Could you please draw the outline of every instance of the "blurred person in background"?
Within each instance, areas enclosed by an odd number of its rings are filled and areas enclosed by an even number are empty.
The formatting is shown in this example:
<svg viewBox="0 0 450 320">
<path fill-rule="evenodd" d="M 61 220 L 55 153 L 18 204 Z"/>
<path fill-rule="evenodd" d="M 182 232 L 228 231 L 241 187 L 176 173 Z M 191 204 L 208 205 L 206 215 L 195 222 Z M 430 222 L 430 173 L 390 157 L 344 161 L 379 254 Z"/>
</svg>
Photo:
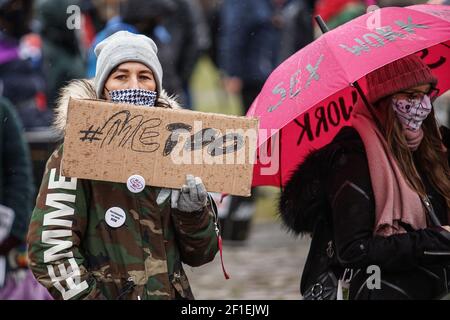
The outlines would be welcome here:
<svg viewBox="0 0 450 320">
<path fill-rule="evenodd" d="M 30 33 L 30 23 L 32 16 L 33 0 L 0 0 L 0 94 L 10 100 L 16 108 L 19 115 L 26 130 L 31 130 L 40 127 L 45 127 L 49 125 L 51 121 L 51 112 L 47 109 L 47 105 L 45 93 L 45 81 L 43 76 L 39 59 L 35 60 L 31 59 L 27 54 L 33 51 L 26 48 L 30 41 L 25 41 Z M 37 44 L 36 48 L 39 50 L 39 39 L 33 38 Z"/>
<path fill-rule="evenodd" d="M 279 62 L 279 49 L 283 24 L 281 12 L 289 1 L 283 0 L 224 0 L 221 8 L 220 17 L 218 51 L 218 59 L 219 67 L 223 75 L 223 84 L 225 89 L 229 94 L 242 96 L 243 114 L 247 112 L 253 101 L 259 93 L 266 79 Z M 255 212 L 255 189 L 250 197 L 246 198 L 233 196 L 230 203 L 229 213 L 221 218 L 224 239 L 242 241 L 248 238 L 252 218 Z"/>
<path fill-rule="evenodd" d="M 230 94 L 241 94 L 244 108 L 243 113 L 245 114 L 261 89 L 268 76 L 277 65 L 281 37 L 282 21 L 281 12 L 287 1 L 283 0 L 246 0 L 242 1 L 234 0 L 225 0 L 222 6 L 220 21 L 219 50 L 219 66 L 223 74 L 223 80 L 225 88 Z"/>
<path fill-rule="evenodd" d="M 191 95 L 190 84 L 191 78 L 198 61 L 201 56 L 209 53 L 209 49 L 212 45 L 212 39 L 206 15 L 204 11 L 200 0 L 186 0 L 187 4 L 190 8 L 192 15 L 192 21 L 194 28 L 193 40 L 195 43 L 191 51 L 184 59 L 189 62 L 181 64 L 185 66 L 181 68 L 181 75 L 184 93 L 186 98 L 186 107 L 193 110 L 194 104 Z"/>
<path fill-rule="evenodd" d="M 9 300 L 50 299 L 48 291 L 37 282 L 28 267 L 25 239 L 32 209 L 34 191 L 28 147 L 23 136 L 23 129 L 14 107 L 6 98 L 0 96 L 0 155 L 0 207 L 0 300 Z"/>
<path fill-rule="evenodd" d="M 206 22 L 208 30 L 209 38 L 209 45 L 206 53 L 215 67 L 218 67 L 218 43 L 220 24 L 220 17 L 221 7 L 223 3 L 223 0 L 199 0 Z"/>
<path fill-rule="evenodd" d="M 111 35 L 118 31 L 127 31 L 133 33 L 138 33 L 137 28 L 130 24 L 123 22 L 122 16 L 120 14 L 120 5 L 124 0 L 109 1 L 101 0 L 84 0 L 84 8 L 86 13 L 97 32 L 96 33 L 92 42 L 89 46 L 87 54 L 87 77 L 91 78 L 95 76 L 97 58 L 94 51 L 96 45 Z"/>
<path fill-rule="evenodd" d="M 119 15 L 121 3 L 128 0 L 81 0 L 91 3 L 95 9 L 94 19 L 94 23 L 97 31 L 101 30 L 109 20 Z"/>
<path fill-rule="evenodd" d="M 80 5 L 80 2 L 76 0 L 36 0 L 35 9 L 40 26 L 40 33 L 42 40 L 42 53 L 43 63 L 42 65 L 47 87 L 46 94 L 49 108 L 54 108 L 55 101 L 62 86 L 70 80 L 83 77 L 85 68 L 80 46 L 79 35 L 80 29 L 69 28 L 67 24 L 69 16 L 66 9 L 71 5 Z"/>
<path fill-rule="evenodd" d="M 203 13 L 197 3 L 191 0 L 128 0 L 122 4 L 121 11 L 121 15 L 124 22 L 132 25 L 137 28 L 138 32 L 150 37 L 154 40 L 159 49 L 159 56 L 165 72 L 165 76 L 164 85 L 169 94 L 175 94 L 183 107 L 191 108 L 190 94 L 188 90 L 188 84 L 198 59 L 204 48 L 209 43 L 205 39 L 205 29 Z"/>
<path fill-rule="evenodd" d="M 121 30 L 143 34 L 152 38 L 158 46 L 160 59 L 165 71 L 165 81 L 164 85 L 168 93 L 177 96 L 183 107 L 192 108 L 192 103 L 189 88 L 189 82 L 198 59 L 202 53 L 206 51 L 210 44 L 209 35 L 204 16 L 200 6 L 197 0 L 128 0 L 121 2 L 116 16 L 109 20 L 106 26 L 96 37 L 89 54 L 88 63 L 88 77 L 95 75 L 95 57 L 93 53 L 93 48 L 97 43 L 116 31 Z"/>
<path fill-rule="evenodd" d="M 278 59 L 280 63 L 305 46 L 314 40 L 313 23 L 313 11 L 316 0 L 292 0 L 282 11 L 282 18 L 284 25 L 282 30 L 280 50 Z"/>
</svg>

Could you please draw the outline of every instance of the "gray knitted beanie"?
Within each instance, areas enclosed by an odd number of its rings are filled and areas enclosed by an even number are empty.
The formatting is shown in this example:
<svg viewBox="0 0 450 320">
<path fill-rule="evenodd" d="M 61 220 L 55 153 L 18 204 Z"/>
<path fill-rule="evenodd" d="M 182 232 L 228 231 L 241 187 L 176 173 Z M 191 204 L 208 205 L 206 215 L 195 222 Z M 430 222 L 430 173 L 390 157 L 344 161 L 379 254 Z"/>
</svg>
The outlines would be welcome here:
<svg viewBox="0 0 450 320">
<path fill-rule="evenodd" d="M 157 87 L 157 92 L 160 93 L 162 89 L 162 79 L 163 73 L 161 65 L 157 56 L 158 49 L 153 40 L 143 35 L 135 34 L 125 31 L 118 31 L 102 41 L 95 47 L 95 53 L 97 57 L 96 73 L 94 81 L 96 93 L 98 98 L 102 97 L 104 85 L 112 70 L 124 62 L 139 62 L 151 69 L 154 75 Z"/>
</svg>

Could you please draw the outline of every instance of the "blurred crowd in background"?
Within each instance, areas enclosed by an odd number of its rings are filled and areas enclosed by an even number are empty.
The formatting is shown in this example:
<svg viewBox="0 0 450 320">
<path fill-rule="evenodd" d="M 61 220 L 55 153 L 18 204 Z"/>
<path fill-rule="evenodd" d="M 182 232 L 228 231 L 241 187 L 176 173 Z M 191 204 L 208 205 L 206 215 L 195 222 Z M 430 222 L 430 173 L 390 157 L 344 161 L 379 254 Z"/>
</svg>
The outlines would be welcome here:
<svg viewBox="0 0 450 320">
<path fill-rule="evenodd" d="M 176 94 L 184 107 L 196 109 L 190 91 L 190 80 L 199 58 L 207 55 L 223 75 L 223 85 L 228 92 L 242 94 L 243 106 L 242 115 L 248 108 L 270 72 L 282 61 L 320 35 L 320 30 L 314 25 L 313 16 L 320 14 L 329 27 L 333 28 L 366 12 L 366 8 L 371 5 L 386 6 L 401 6 L 427 2 L 423 1 L 389 0 L 379 1 L 361 0 L 142 0 L 1 0 L 0 5 L 0 71 L 1 95 L 9 99 L 15 106 L 26 130 L 30 131 L 51 125 L 53 108 L 59 89 L 72 79 L 94 77 L 96 60 L 93 49 L 97 43 L 116 31 L 123 30 L 147 35 L 157 43 L 164 72 L 164 86 L 169 93 Z"/>
<path fill-rule="evenodd" d="M 185 108 L 199 110 L 192 91 L 191 81 L 200 60 L 207 59 L 220 75 L 220 90 L 226 95 L 237 97 L 241 101 L 238 115 L 244 115 L 259 92 L 266 79 L 278 64 L 319 36 L 321 32 L 314 22 L 313 16 L 320 15 L 331 29 L 365 13 L 369 6 L 403 6 L 427 2 L 400 0 L 171 0 L 0 0 L 0 118 L 2 171 L 0 175 L 0 205 L 13 209 L 17 221 L 12 224 L 10 234 L 0 238 L 0 257 L 9 257 L 8 270 L 26 268 L 23 227 L 27 224 L 46 161 L 59 138 L 51 129 L 53 110 L 60 89 L 73 79 L 91 78 L 95 75 L 96 59 L 93 49 L 97 43 L 119 30 L 145 34 L 155 41 L 159 50 L 158 54 L 164 70 L 163 87 L 171 94 L 175 95 Z M 221 219 L 225 240 L 243 241 L 248 237 L 251 219 L 255 211 L 256 191 L 251 198 L 229 197 L 226 209 L 222 206 Z M 11 181 L 8 174 L 23 172 L 18 182 Z M 440 111 L 440 118 L 447 125 L 447 111 Z M 21 199 L 13 199 L 15 194 L 24 195 Z M 445 0 L 428 2 L 448 4 Z M 195 96 L 203 95 L 201 87 Z M 450 104 L 446 97 L 441 104 Z M 10 134 L 15 130 L 19 135 Z M 0 269 L 0 288 L 2 278 Z"/>
</svg>

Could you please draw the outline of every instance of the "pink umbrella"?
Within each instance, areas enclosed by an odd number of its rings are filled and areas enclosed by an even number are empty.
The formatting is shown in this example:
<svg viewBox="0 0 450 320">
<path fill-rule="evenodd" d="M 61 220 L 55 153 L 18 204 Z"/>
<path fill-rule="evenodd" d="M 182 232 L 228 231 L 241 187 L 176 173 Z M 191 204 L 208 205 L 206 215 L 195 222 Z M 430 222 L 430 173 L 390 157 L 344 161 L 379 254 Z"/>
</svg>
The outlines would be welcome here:
<svg viewBox="0 0 450 320">
<path fill-rule="evenodd" d="M 418 54 L 428 65 L 439 80 L 438 88 L 442 94 L 450 88 L 450 7 L 442 5 L 416 5 L 402 8 L 398 7 L 383 8 L 359 17 L 325 34 L 284 61 L 269 77 L 248 112 L 247 116 L 260 118 L 260 134 L 258 144 L 258 160 L 254 167 L 253 186 L 266 185 L 281 186 L 288 180 L 290 173 L 313 149 L 317 149 L 329 143 L 343 126 L 348 125 L 352 110 L 357 100 L 364 96 L 365 86 L 364 75 L 393 61 L 414 53 Z"/>
</svg>

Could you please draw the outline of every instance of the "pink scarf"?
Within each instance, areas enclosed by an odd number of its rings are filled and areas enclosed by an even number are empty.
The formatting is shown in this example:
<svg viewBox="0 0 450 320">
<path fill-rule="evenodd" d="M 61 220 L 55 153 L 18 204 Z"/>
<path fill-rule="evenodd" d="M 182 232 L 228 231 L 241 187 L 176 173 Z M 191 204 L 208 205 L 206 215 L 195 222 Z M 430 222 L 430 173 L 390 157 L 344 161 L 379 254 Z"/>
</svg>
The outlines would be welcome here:
<svg viewBox="0 0 450 320">
<path fill-rule="evenodd" d="M 416 230 L 426 228 L 426 215 L 420 199 L 418 195 L 407 183 L 403 177 L 399 167 L 390 151 L 385 138 L 375 125 L 369 112 L 361 102 L 355 106 L 352 121 L 352 125 L 357 131 L 361 137 L 366 151 L 372 186 L 375 199 L 375 211 L 376 217 L 374 234 L 384 236 L 406 232 L 399 224 L 400 221 L 409 225 Z"/>
<path fill-rule="evenodd" d="M 407 143 L 408 146 L 411 151 L 416 151 L 420 144 L 423 138 L 424 133 L 423 132 L 422 128 L 417 129 L 419 130 L 414 131 L 406 129 L 403 130 Z"/>
</svg>

